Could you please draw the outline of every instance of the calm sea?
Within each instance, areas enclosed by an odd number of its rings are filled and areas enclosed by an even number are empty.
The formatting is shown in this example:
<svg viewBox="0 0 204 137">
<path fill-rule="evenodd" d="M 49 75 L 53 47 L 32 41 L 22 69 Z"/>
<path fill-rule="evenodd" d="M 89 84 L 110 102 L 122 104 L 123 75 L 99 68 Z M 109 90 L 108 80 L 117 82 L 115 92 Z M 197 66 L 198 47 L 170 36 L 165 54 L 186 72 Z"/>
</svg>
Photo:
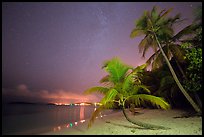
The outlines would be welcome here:
<svg viewBox="0 0 204 137">
<path fill-rule="evenodd" d="M 2 106 L 2 133 L 3 135 L 10 134 L 37 134 L 41 132 L 57 130 L 60 130 L 62 124 L 67 126 L 67 128 L 71 128 L 80 124 L 82 124 L 89 119 L 92 113 L 96 108 L 95 106 L 64 106 L 46 105 L 18 104 L 8 104 Z M 110 110 L 102 112 L 100 116 L 107 115 L 114 112 L 113 110 Z"/>
</svg>

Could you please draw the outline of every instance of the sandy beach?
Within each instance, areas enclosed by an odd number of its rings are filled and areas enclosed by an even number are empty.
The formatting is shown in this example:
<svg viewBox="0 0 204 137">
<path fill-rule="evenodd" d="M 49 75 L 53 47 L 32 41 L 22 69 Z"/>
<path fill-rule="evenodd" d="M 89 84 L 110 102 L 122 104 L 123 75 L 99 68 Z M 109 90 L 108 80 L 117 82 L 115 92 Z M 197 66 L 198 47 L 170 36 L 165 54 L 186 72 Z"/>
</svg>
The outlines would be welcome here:
<svg viewBox="0 0 204 137">
<path fill-rule="evenodd" d="M 185 112 L 180 110 L 174 110 L 146 109 L 139 109 L 139 114 L 135 115 L 132 115 L 132 114 L 128 112 L 128 116 L 132 119 L 151 124 L 163 126 L 170 129 L 157 129 L 153 130 L 147 129 L 142 129 L 135 125 L 127 121 L 121 111 L 101 117 L 96 119 L 91 128 L 87 129 L 88 120 L 87 120 L 83 123 L 81 123 L 76 126 L 70 127 L 63 126 L 58 127 L 58 131 L 57 129 L 50 132 L 40 133 L 43 135 L 202 135 L 202 117 L 200 116 L 190 117 L 186 118 L 184 117 L 180 118 L 176 118 L 174 117 L 179 117 L 186 113 Z"/>
</svg>

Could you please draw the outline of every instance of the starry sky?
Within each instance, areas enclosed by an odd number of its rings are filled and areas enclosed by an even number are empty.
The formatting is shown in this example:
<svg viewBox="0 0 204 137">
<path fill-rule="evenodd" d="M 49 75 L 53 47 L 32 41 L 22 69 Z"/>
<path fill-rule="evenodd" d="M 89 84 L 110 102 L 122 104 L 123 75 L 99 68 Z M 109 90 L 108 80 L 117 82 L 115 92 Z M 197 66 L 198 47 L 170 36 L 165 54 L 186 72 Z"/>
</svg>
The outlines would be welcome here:
<svg viewBox="0 0 204 137">
<path fill-rule="evenodd" d="M 174 8 L 170 15 L 180 13 L 182 18 L 187 19 L 175 27 L 175 32 L 192 23 L 193 17 L 193 9 L 202 4 L 202 2 L 138 2 L 130 2 L 126 3 L 122 2 L 83 2 L 39 2 L 2 2 L 2 86 L 3 100 L 13 100 L 11 101 L 21 100 L 53 102 L 62 102 L 66 103 L 82 101 L 98 101 L 102 97 L 98 95 L 91 95 L 85 96 L 81 93 L 88 88 L 100 85 L 99 80 L 107 73 L 101 69 L 103 61 L 117 56 L 124 62 L 135 67 L 144 63 L 151 55 L 152 51 L 147 52 L 146 57 L 142 58 L 137 46 L 143 37 L 132 39 L 129 37 L 131 32 L 134 27 L 135 20 L 139 18 L 145 10 L 151 10 L 153 6 L 157 6 L 161 9 L 165 9 Z"/>
</svg>

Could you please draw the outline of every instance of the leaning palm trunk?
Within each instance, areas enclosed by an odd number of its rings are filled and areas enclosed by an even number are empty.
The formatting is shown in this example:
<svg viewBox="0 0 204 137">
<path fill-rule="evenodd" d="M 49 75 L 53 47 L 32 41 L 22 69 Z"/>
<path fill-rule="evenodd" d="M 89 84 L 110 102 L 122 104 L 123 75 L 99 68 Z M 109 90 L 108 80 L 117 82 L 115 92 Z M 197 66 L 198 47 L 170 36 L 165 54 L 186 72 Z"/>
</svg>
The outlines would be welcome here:
<svg viewBox="0 0 204 137">
<path fill-rule="evenodd" d="M 168 129 L 162 126 L 154 125 L 145 123 L 138 121 L 134 121 L 130 119 L 127 115 L 125 111 L 125 110 L 124 106 L 122 110 L 125 117 L 128 121 L 134 124 L 144 128 L 147 129 Z"/>
<path fill-rule="evenodd" d="M 169 61 L 162 48 L 159 41 L 158 40 L 156 35 L 154 31 L 152 31 L 154 35 L 156 41 L 158 45 L 160 50 L 161 50 L 162 54 L 163 55 L 168 66 L 170 70 L 170 72 L 171 72 L 176 83 L 183 94 L 195 110 L 197 113 L 201 113 L 201 111 L 197 104 L 196 104 L 186 91 L 181 84 L 176 75 Z M 153 29 L 153 26 L 152 27 Z"/>
</svg>

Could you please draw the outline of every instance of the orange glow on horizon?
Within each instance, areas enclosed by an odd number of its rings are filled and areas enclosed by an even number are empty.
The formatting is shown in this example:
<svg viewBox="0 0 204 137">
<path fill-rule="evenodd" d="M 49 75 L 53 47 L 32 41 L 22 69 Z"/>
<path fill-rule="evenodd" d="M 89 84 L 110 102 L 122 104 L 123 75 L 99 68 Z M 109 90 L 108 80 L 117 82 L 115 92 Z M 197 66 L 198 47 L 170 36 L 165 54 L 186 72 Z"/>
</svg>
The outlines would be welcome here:
<svg viewBox="0 0 204 137">
<path fill-rule="evenodd" d="M 69 103 L 71 104 L 67 103 L 57 102 L 59 103 L 51 103 L 58 106 L 63 105 L 67 105 L 65 106 L 72 105 L 80 105 L 81 106 L 92 105 L 96 106 L 97 105 L 101 105 L 101 104 L 97 102 L 91 103 L 82 102 L 80 103 Z"/>
</svg>

